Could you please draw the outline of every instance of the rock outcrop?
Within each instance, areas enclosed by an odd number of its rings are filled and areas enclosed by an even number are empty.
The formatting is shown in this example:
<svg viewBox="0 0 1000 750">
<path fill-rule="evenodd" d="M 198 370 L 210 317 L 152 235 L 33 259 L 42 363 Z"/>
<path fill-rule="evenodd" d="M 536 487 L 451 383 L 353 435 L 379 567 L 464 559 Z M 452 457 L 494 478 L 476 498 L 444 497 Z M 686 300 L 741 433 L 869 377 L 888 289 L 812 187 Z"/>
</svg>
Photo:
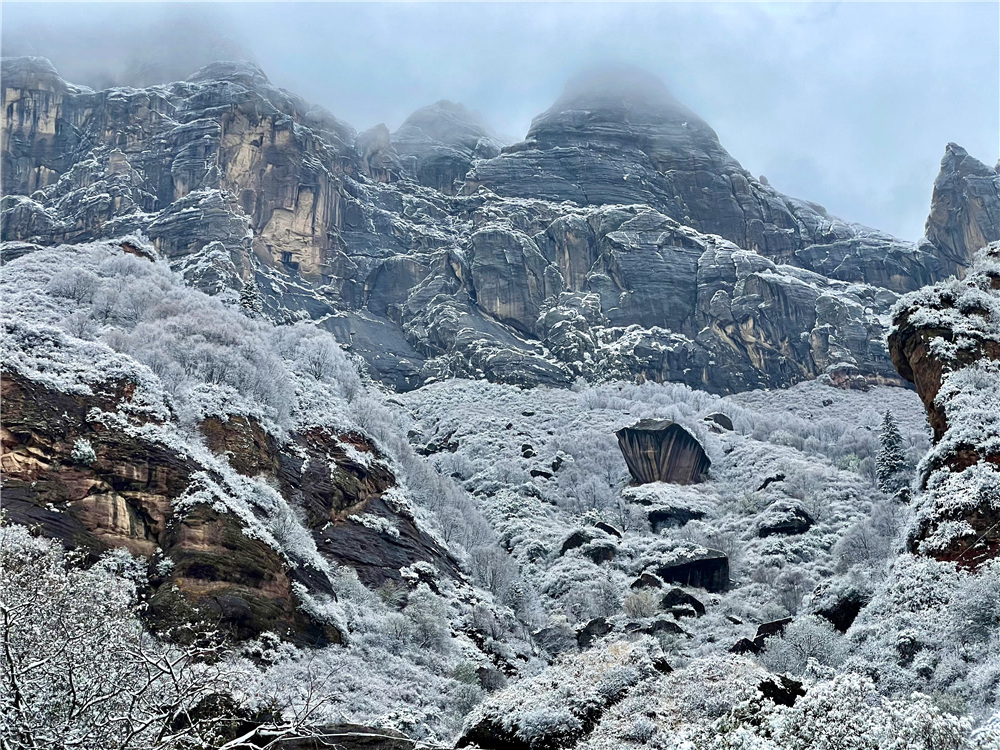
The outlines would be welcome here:
<svg viewBox="0 0 1000 750">
<path fill-rule="evenodd" d="M 667 420 L 644 419 L 632 426 L 623 428 L 616 433 L 621 450 L 634 481 L 639 484 L 658 482 L 685 484 L 697 483 L 704 480 L 711 462 L 697 438 L 683 426 Z"/>
<path fill-rule="evenodd" d="M 910 539 L 914 549 L 942 560 L 949 560 L 971 569 L 1000 554 L 1000 243 L 993 243 L 981 252 L 963 280 L 954 279 L 903 298 L 896 308 L 888 345 L 900 374 L 914 384 L 927 409 L 935 444 L 919 465 L 921 493 L 915 499 L 916 523 Z"/>
<path fill-rule="evenodd" d="M 911 290 L 942 276 L 935 256 L 886 235 L 830 217 L 821 206 L 789 198 L 753 177 L 723 148 L 711 126 L 675 99 L 657 78 L 636 69 L 621 68 L 583 75 L 569 84 L 563 96 L 547 111 L 535 119 L 524 142 L 506 147 L 498 158 L 477 163 L 468 176 L 467 193 L 484 186 L 502 195 L 572 201 L 581 205 L 644 204 L 703 233 L 714 234 L 780 263 L 788 263 L 840 280 L 872 283 L 898 291 Z"/>
<path fill-rule="evenodd" d="M 683 546 L 676 549 L 665 559 L 650 569 L 658 578 L 666 582 L 699 588 L 712 592 L 725 591 L 729 585 L 729 559 L 723 552 L 694 546 L 687 547 Z"/>
<path fill-rule="evenodd" d="M 475 161 L 482 158 L 490 158 L 499 154 L 502 145 L 478 115 L 469 112 L 460 104 L 443 100 L 414 112 L 392 136 L 392 143 L 403 164 L 419 183 L 450 195 L 464 184 L 465 176 Z"/>
<path fill-rule="evenodd" d="M 150 615 L 158 626 L 167 627 L 208 614 L 237 638 L 253 637 L 270 630 L 306 643 L 340 642 L 344 635 L 336 623 L 308 614 L 299 591 L 311 596 L 335 596 L 330 581 L 321 569 L 292 562 L 258 534 L 246 532 L 246 520 L 214 501 L 211 488 L 225 484 L 215 465 L 202 463 L 181 447 L 159 441 L 118 422 L 140 427 L 151 418 L 136 415 L 131 405 L 137 386 L 129 381 L 101 383 L 91 394 L 62 391 L 6 369 L 3 373 L 2 486 L 5 521 L 30 526 L 70 547 L 98 554 L 110 548 L 123 548 L 150 561 L 151 584 Z M 267 476 L 287 500 L 304 509 L 310 533 L 324 558 L 356 569 L 362 582 L 374 586 L 400 577 L 400 568 L 419 561 L 431 562 L 443 574 L 458 575 L 457 565 L 439 545 L 417 527 L 413 518 L 394 509 L 388 496 L 396 481 L 378 451 L 365 436 L 314 431 L 291 436 L 292 446 L 282 446 L 253 419 L 233 416 L 226 421 L 209 417 L 200 426 L 211 452 L 225 456 L 233 470 L 248 477 Z M 399 535 L 384 535 L 348 518 L 361 513 L 392 521 Z"/>
<path fill-rule="evenodd" d="M 1000 240 L 1000 173 L 994 168 L 990 168 L 968 154 L 964 148 L 949 142 L 942 160 L 939 174 L 934 184 L 930 214 L 926 222 L 925 233 L 928 242 L 938 249 L 938 255 L 947 265 L 949 272 L 961 275 L 972 263 L 978 250 L 992 242 Z"/>
<path fill-rule="evenodd" d="M 994 216 L 989 180 L 968 157 L 942 171 L 936 207 L 926 241 L 916 246 L 830 216 L 819 206 L 785 196 L 753 178 L 724 150 L 711 128 L 647 75 L 623 70 L 576 82 L 552 108 L 536 119 L 525 141 L 503 148 L 478 117 L 447 101 L 418 110 L 393 134 L 382 125 L 360 134 L 331 114 L 271 85 L 263 71 L 250 64 L 216 63 L 184 81 L 141 89 L 90 90 L 68 84 L 41 58 L 4 59 L 1 232 L 7 256 L 36 247 L 143 232 L 192 286 L 236 300 L 276 322 L 311 318 L 367 362 L 373 375 L 402 390 L 445 376 L 481 377 L 522 385 L 569 385 L 576 378 L 676 381 L 718 393 L 785 385 L 827 374 L 844 382 L 900 382 L 883 345 L 884 319 L 898 295 L 955 271 Z"/>
</svg>

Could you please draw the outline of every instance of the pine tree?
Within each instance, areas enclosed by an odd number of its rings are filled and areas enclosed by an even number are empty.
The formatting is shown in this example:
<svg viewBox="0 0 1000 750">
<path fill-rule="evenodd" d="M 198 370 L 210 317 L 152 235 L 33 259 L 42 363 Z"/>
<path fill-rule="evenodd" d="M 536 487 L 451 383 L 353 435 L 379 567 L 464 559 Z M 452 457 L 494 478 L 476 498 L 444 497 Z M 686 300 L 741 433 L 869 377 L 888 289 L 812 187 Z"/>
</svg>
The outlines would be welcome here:
<svg viewBox="0 0 1000 750">
<path fill-rule="evenodd" d="M 900 433 L 895 419 L 890 411 L 886 411 L 883 419 L 880 436 L 880 449 L 876 458 L 876 476 L 879 489 L 888 494 L 893 494 L 906 485 L 906 458 L 903 448 L 903 439 Z"/>
</svg>

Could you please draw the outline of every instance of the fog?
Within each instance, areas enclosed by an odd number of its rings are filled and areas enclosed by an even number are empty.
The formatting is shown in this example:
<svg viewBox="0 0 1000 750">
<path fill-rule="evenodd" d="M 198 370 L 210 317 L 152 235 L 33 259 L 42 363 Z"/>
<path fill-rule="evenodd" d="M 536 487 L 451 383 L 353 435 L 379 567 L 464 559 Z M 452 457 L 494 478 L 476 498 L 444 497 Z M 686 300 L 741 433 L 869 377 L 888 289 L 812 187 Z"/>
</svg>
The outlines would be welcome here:
<svg viewBox="0 0 1000 750">
<path fill-rule="evenodd" d="M 833 213 L 913 240 L 921 236 L 935 176 L 946 143 L 954 141 L 991 166 L 1000 154 L 1000 6 L 996 3 L 629 4 L 625 3 L 212 3 L 2 3 L 2 55 L 33 54 L 49 58 L 66 80 L 91 86 L 144 85 L 182 78 L 213 59 L 249 59 L 259 64 L 274 83 L 321 105 L 361 130 L 383 121 L 393 130 L 416 108 L 443 98 L 463 102 L 509 141 L 523 138 L 533 118 L 557 100 L 567 80 L 581 69 L 604 63 L 638 64 L 662 80 L 673 95 L 712 125 L 726 148 L 748 169 L 788 194 L 822 203 Z"/>
</svg>

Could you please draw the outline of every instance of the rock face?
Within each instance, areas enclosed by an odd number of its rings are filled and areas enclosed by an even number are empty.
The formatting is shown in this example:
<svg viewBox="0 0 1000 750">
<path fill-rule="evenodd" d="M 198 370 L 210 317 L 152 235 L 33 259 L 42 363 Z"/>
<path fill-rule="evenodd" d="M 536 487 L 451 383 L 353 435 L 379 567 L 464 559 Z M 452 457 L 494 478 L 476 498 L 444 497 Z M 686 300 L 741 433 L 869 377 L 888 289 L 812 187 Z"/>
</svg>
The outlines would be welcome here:
<svg viewBox="0 0 1000 750">
<path fill-rule="evenodd" d="M 616 433 L 622 452 L 634 481 L 639 484 L 658 482 L 689 484 L 704 481 L 711 462 L 697 438 L 682 426 L 668 420 L 644 419 L 632 426 L 621 429 Z"/>
<path fill-rule="evenodd" d="M 443 100 L 414 112 L 392 136 L 392 143 L 403 164 L 419 183 L 450 195 L 456 192 L 456 185 L 463 186 L 465 176 L 475 160 L 497 156 L 502 146 L 479 116 L 467 111 L 462 105 Z"/>
<path fill-rule="evenodd" d="M 402 390 L 445 376 L 481 377 L 522 385 L 567 385 L 577 378 L 676 381 L 719 393 L 789 384 L 826 374 L 846 382 L 900 382 L 882 342 L 884 321 L 898 294 L 938 279 L 958 268 L 994 216 L 989 179 L 971 159 L 945 161 L 936 206 L 927 241 L 915 246 L 830 216 L 819 206 L 785 196 L 753 178 L 724 150 L 711 128 L 650 77 L 621 70 L 575 82 L 551 109 L 536 119 L 525 141 L 503 149 L 478 117 L 447 101 L 417 111 L 393 134 L 382 125 L 360 134 L 329 113 L 271 85 L 262 71 L 250 64 L 214 63 L 185 81 L 147 88 L 94 91 L 68 84 L 41 58 L 4 59 L 1 231 L 7 256 L 31 251 L 32 247 L 144 233 L 191 285 L 225 296 L 278 322 L 307 318 L 317 322 L 368 363 L 373 375 Z"/>
<path fill-rule="evenodd" d="M 3 505 L 8 521 L 34 527 L 69 546 L 97 553 L 120 546 L 150 561 L 152 592 L 149 609 L 156 624 L 165 627 L 209 613 L 237 638 L 255 637 L 268 629 L 306 643 L 340 642 L 342 635 L 335 624 L 306 614 L 297 587 L 313 595 L 333 595 L 332 585 L 323 571 L 304 565 L 293 565 L 263 540 L 245 532 L 243 520 L 211 503 L 179 502 L 196 488 L 222 481 L 216 469 L 171 446 L 142 436 L 141 431 L 125 429 L 94 414 L 127 413 L 136 386 L 129 382 L 107 382 L 90 395 L 60 391 L 5 369 L 1 380 L 4 411 L 2 469 Z M 306 511 L 309 529 L 326 559 L 355 567 L 362 581 L 373 586 L 400 577 L 399 568 L 420 561 L 431 562 L 444 574 L 458 575 L 457 565 L 431 538 L 419 530 L 411 517 L 393 510 L 385 497 L 396 481 L 370 441 L 360 434 L 337 435 L 317 432 L 291 436 L 293 450 L 284 449 L 252 419 L 232 416 L 228 421 L 206 419 L 200 427 L 212 452 L 226 455 L 233 470 L 249 477 L 268 476 L 281 493 Z M 400 533 L 389 538 L 347 518 L 360 512 L 390 518 Z M 366 454 L 372 458 L 362 464 L 356 456 Z M 80 451 L 78 442 L 85 441 L 90 451 Z"/>
<path fill-rule="evenodd" d="M 938 248 L 940 258 L 952 266 L 951 272 L 960 274 L 973 262 L 976 252 L 991 242 L 1000 240 L 1000 173 L 972 157 L 962 147 L 949 142 L 942 160 L 940 172 L 934 184 L 931 208 L 925 228 L 925 235 L 930 244 Z"/>
<path fill-rule="evenodd" d="M 483 185 L 500 194 L 560 201 L 569 200 L 582 205 L 644 204 L 703 233 L 717 234 L 741 247 L 782 263 L 790 263 L 840 280 L 872 282 L 898 291 L 913 289 L 940 276 L 934 257 L 885 235 L 831 218 L 821 206 L 788 198 L 754 178 L 723 148 L 711 127 L 672 96 L 659 80 L 637 69 L 621 68 L 585 74 L 569 84 L 564 95 L 546 112 L 535 118 L 524 142 L 505 148 L 498 158 L 476 164 L 468 177 L 467 192 Z"/>
<path fill-rule="evenodd" d="M 1000 243 L 993 243 L 981 252 L 963 280 L 951 280 L 903 298 L 896 309 L 888 346 L 900 374 L 914 384 L 927 409 L 935 444 L 920 464 L 920 493 L 915 500 L 916 522 L 910 540 L 914 550 L 973 569 L 1000 554 L 1000 357 Z"/>
</svg>

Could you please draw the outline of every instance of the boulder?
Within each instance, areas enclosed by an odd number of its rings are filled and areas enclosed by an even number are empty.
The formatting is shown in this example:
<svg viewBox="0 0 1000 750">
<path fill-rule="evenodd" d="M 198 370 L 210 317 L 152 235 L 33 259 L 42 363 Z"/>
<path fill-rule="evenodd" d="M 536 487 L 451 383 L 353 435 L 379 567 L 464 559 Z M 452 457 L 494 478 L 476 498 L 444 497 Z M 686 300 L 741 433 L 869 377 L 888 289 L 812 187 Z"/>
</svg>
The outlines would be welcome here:
<svg viewBox="0 0 1000 750">
<path fill-rule="evenodd" d="M 690 634 L 686 631 L 672 619 L 665 617 L 656 617 L 651 619 L 626 623 L 623 629 L 626 633 L 642 633 L 648 635 L 654 635 L 666 634 L 690 637 Z"/>
<path fill-rule="evenodd" d="M 570 550 L 579 548 L 600 537 L 598 533 L 588 528 L 578 529 L 571 533 L 564 541 L 560 549 L 560 555 L 564 555 Z"/>
<path fill-rule="evenodd" d="M 759 625 L 754 639 L 742 638 L 729 649 L 731 653 L 742 654 L 759 654 L 766 648 L 766 639 L 783 634 L 786 627 L 792 622 L 794 618 L 785 618 Z"/>
<path fill-rule="evenodd" d="M 639 577 L 634 580 L 630 586 L 630 588 L 634 590 L 655 588 L 656 590 L 663 587 L 663 581 L 657 576 L 649 572 L 643 572 Z"/>
<path fill-rule="evenodd" d="M 706 609 L 703 603 L 693 596 L 682 589 L 677 587 L 673 587 L 665 592 L 661 599 L 661 607 L 666 611 L 677 610 L 698 617 L 702 616 L 706 613 Z M 683 616 L 674 612 L 672 613 L 676 616 Z"/>
<path fill-rule="evenodd" d="M 754 642 L 758 647 L 762 648 L 764 643 L 768 638 L 783 634 L 786 628 L 794 619 L 789 617 L 765 623 L 758 626 L 754 640 Z"/>
<path fill-rule="evenodd" d="M 761 649 L 753 640 L 746 638 L 741 638 L 728 650 L 732 653 L 741 655 L 746 654 L 759 654 Z"/>
<path fill-rule="evenodd" d="M 700 510 L 678 506 L 652 507 L 647 513 L 647 518 L 655 534 L 666 528 L 680 528 L 690 521 L 703 519 L 706 514 Z"/>
<path fill-rule="evenodd" d="M 802 683 L 784 675 L 776 675 L 771 679 L 762 681 L 758 687 L 764 697 L 776 704 L 792 707 L 797 699 L 807 695 Z"/>
<path fill-rule="evenodd" d="M 622 532 L 612 525 L 603 521 L 599 521 L 595 524 L 595 528 L 604 532 L 611 536 L 621 539 L 622 537 Z"/>
<path fill-rule="evenodd" d="M 730 417 L 720 412 L 715 412 L 704 417 L 703 421 L 709 422 L 722 430 L 729 431 L 734 431 L 734 426 Z"/>
<path fill-rule="evenodd" d="M 862 609 L 870 599 L 870 595 L 853 589 L 831 599 L 827 597 L 820 607 L 814 610 L 815 614 L 829 621 L 838 632 L 845 633 L 853 623 Z"/>
<path fill-rule="evenodd" d="M 639 484 L 658 482 L 689 484 L 704 481 L 711 462 L 701 444 L 691 432 L 677 423 L 667 420 L 644 419 L 634 425 L 616 431 L 620 448 L 634 481 Z"/>
<path fill-rule="evenodd" d="M 598 617 L 589 621 L 577 631 L 577 641 L 580 648 L 583 649 L 589 648 L 597 639 L 611 632 L 612 628 L 605 617 Z"/>
<path fill-rule="evenodd" d="M 774 535 L 796 535 L 805 533 L 812 527 L 814 520 L 810 515 L 798 502 L 789 500 L 780 500 L 771 504 L 757 519 L 757 535 L 762 538 Z"/>
<path fill-rule="evenodd" d="M 704 589 L 711 592 L 720 592 L 729 587 L 729 558 L 722 552 L 700 548 L 690 551 L 686 551 L 677 555 L 675 560 L 657 565 L 652 572 L 664 581 Z"/>
</svg>

